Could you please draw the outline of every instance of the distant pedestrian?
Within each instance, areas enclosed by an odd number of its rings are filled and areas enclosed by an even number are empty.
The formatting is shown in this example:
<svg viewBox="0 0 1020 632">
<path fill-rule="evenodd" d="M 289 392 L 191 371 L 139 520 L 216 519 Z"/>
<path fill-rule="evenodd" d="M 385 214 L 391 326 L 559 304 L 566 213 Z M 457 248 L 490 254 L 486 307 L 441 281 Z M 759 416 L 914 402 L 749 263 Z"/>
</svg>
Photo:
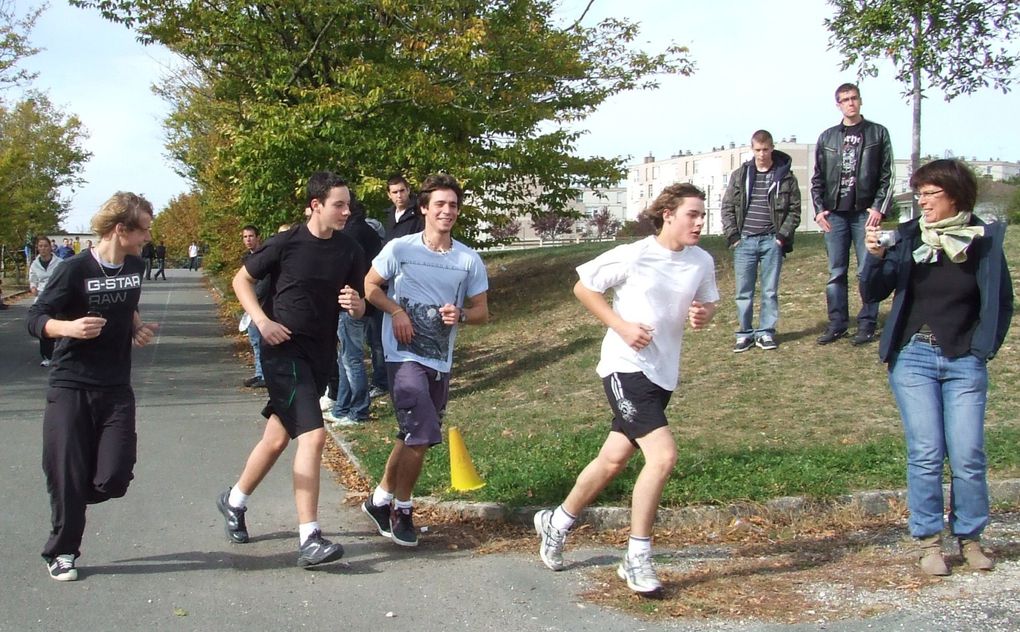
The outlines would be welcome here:
<svg viewBox="0 0 1020 632">
<path fill-rule="evenodd" d="M 777 349 L 776 332 L 779 317 L 778 285 L 784 256 L 793 249 L 794 233 L 801 220 L 801 199 L 799 185 L 792 171 L 792 159 L 788 154 L 775 150 L 772 134 L 765 130 L 757 130 L 751 137 L 752 158 L 739 167 L 731 174 L 721 207 L 723 231 L 734 253 L 735 296 L 738 324 L 734 352 L 743 352 L 756 345 L 765 350 Z M 756 284 L 760 275 L 760 299 L 759 328 L 753 328 L 753 309 Z"/>
<path fill-rule="evenodd" d="M 188 270 L 199 270 L 199 263 L 198 259 L 199 253 L 199 247 L 196 242 L 192 242 L 189 246 L 188 250 L 189 262 Z"/>
<path fill-rule="evenodd" d="M 459 213 L 463 192 L 456 180 L 447 174 L 430 176 L 423 184 L 418 200 L 426 223 L 423 231 L 389 241 L 372 263 L 365 281 L 367 295 L 372 304 L 384 312 L 383 336 L 391 397 L 399 430 L 379 484 L 361 508 L 371 518 L 379 534 L 404 547 L 418 546 L 418 535 L 413 522 L 412 493 L 421 472 L 427 449 L 442 442 L 441 424 L 447 405 L 455 339 L 460 325 L 487 323 L 489 315 L 487 304 L 488 281 L 484 264 L 476 252 L 452 237 L 451 232 Z"/>
<path fill-rule="evenodd" d="M 849 324 L 848 288 L 849 284 L 849 250 L 853 247 L 857 262 L 858 281 L 866 258 L 865 228 L 879 226 L 889 208 L 892 196 L 892 148 L 889 133 L 884 126 L 864 119 L 860 112 L 862 103 L 859 87 L 848 83 L 839 86 L 835 93 L 836 104 L 842 115 L 841 123 L 826 130 L 819 136 L 816 147 L 815 167 L 811 182 L 811 193 L 816 222 L 824 233 L 828 259 L 829 278 L 826 287 L 828 325 L 825 331 L 817 340 L 818 345 L 826 345 L 846 336 Z M 857 331 L 852 341 L 853 345 L 866 344 L 875 338 L 879 304 L 862 299 L 862 306 L 857 316 Z"/>
<path fill-rule="evenodd" d="M 387 194 L 393 205 L 386 210 L 386 241 L 411 234 L 421 232 L 425 226 L 425 220 L 414 196 L 411 191 L 410 185 L 404 176 L 399 174 L 390 177 L 387 183 Z"/>
<path fill-rule="evenodd" d="M 78 579 L 76 564 L 85 528 L 87 506 L 126 495 L 136 461 L 135 398 L 130 383 L 131 347 L 147 345 L 153 338 L 157 325 L 143 322 L 138 311 L 143 266 L 139 251 L 149 238 L 153 210 L 150 202 L 133 193 L 118 192 L 103 204 L 92 220 L 92 230 L 101 236 L 99 246 L 58 266 L 40 297 L 29 309 L 28 330 L 36 337 L 58 338 L 49 379 L 43 426 L 43 466 L 50 496 L 52 528 L 42 554 L 52 579 L 69 582 Z"/>
<path fill-rule="evenodd" d="M 36 247 L 39 254 L 33 261 L 29 269 L 29 290 L 37 302 L 54 272 L 63 260 L 53 254 L 50 239 L 44 235 L 36 239 Z M 39 341 L 41 359 L 40 366 L 49 368 L 52 360 L 55 341 L 52 337 L 40 336 Z"/>
<path fill-rule="evenodd" d="M 155 254 L 155 249 L 151 242 L 147 242 L 142 249 L 141 255 L 144 265 L 144 278 L 147 280 L 151 280 L 151 273 L 153 265 L 153 261 Z"/>
<path fill-rule="evenodd" d="M 80 239 L 77 235 L 73 240 L 72 247 L 74 254 L 79 254 L 81 250 L 81 243 Z"/>
<path fill-rule="evenodd" d="M 55 251 L 55 255 L 65 260 L 71 258 L 75 254 L 71 245 L 71 240 L 68 238 L 63 238 L 62 243 Z"/>
<path fill-rule="evenodd" d="M 704 192 L 689 184 L 668 185 L 643 214 L 656 226 L 657 234 L 634 243 L 619 246 L 576 268 L 580 279 L 573 288 L 578 300 L 608 328 L 597 369 L 614 415 L 610 432 L 597 457 L 582 470 L 568 496 L 558 508 L 536 512 L 533 523 L 541 540 L 539 550 L 542 561 L 552 570 L 563 569 L 562 552 L 568 532 L 585 507 L 621 472 L 638 449 L 644 455 L 644 465 L 635 482 L 632 497 L 630 537 L 627 552 L 616 571 L 632 591 L 654 595 L 662 589 L 651 557 L 653 526 L 662 491 L 676 464 L 676 446 L 664 412 L 678 381 L 685 319 L 697 330 L 711 322 L 719 297 L 711 255 L 697 246 L 705 220 Z M 605 295 L 611 291 L 614 297 L 611 306 Z"/>
<path fill-rule="evenodd" d="M 157 269 L 154 279 L 159 279 L 161 275 L 164 280 L 166 280 L 165 268 L 166 266 L 166 248 L 163 241 L 161 240 L 154 250 L 155 254 Z"/>
<path fill-rule="evenodd" d="M 340 232 L 349 215 L 350 191 L 345 181 L 330 172 L 317 172 L 310 177 L 306 190 L 311 213 L 307 223 L 270 237 L 261 248 L 249 256 L 233 279 L 233 288 L 239 300 L 260 330 L 263 344 L 261 355 L 270 399 L 261 413 L 268 419 L 262 438 L 252 450 L 237 482 L 217 498 L 217 506 L 223 515 L 228 538 L 234 543 L 246 543 L 249 539 L 245 518 L 248 499 L 292 440 L 298 440 L 293 467 L 293 484 L 298 516 L 299 541 L 297 566 L 306 567 L 334 561 L 343 556 L 343 547 L 324 538 L 318 522 L 318 508 L 321 461 L 325 435 L 319 401 L 336 358 L 335 334 L 340 309 L 358 318 L 363 314 L 365 305 L 361 294 L 366 266 L 361 248 L 349 237 Z M 272 296 L 263 307 L 254 290 L 258 279 L 271 277 Z"/>
</svg>

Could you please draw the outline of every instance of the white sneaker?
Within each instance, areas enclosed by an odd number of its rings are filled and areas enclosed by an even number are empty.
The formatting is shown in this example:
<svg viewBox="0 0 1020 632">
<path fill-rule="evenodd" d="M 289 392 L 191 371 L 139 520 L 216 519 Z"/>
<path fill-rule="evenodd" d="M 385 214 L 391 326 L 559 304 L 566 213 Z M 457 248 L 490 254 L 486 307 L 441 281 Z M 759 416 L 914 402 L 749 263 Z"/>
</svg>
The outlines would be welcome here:
<svg viewBox="0 0 1020 632">
<path fill-rule="evenodd" d="M 388 392 L 376 386 L 372 386 L 369 391 L 369 395 L 370 399 L 375 399 L 384 396 L 388 394 Z"/>
<path fill-rule="evenodd" d="M 648 594 L 660 592 L 663 587 L 657 576 L 651 556 L 647 554 L 640 554 L 635 556 L 625 555 L 617 570 L 618 576 L 627 582 L 628 587 L 635 592 L 642 594 Z"/>
<path fill-rule="evenodd" d="M 51 360 L 46 358 L 44 358 L 40 363 L 41 368 L 42 367 L 50 367 L 51 365 Z"/>
<path fill-rule="evenodd" d="M 533 520 L 536 531 L 540 539 L 539 553 L 542 560 L 549 569 L 556 571 L 563 570 L 564 564 L 562 554 L 566 537 L 568 532 L 553 528 L 551 521 L 553 511 L 546 509 L 536 513 Z"/>
<path fill-rule="evenodd" d="M 347 426 L 358 425 L 357 421 L 346 416 L 336 417 L 330 410 L 323 413 L 323 420 L 335 426 Z"/>
<path fill-rule="evenodd" d="M 320 410 L 323 412 L 331 411 L 336 401 L 328 397 L 328 395 L 323 395 L 320 399 Z"/>
</svg>

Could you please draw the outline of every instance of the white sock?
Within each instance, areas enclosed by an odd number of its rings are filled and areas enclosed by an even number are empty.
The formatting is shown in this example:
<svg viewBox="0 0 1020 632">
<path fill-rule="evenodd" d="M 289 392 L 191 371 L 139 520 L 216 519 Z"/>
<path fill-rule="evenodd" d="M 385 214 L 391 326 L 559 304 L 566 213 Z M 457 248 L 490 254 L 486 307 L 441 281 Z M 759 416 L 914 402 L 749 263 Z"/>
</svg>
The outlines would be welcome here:
<svg viewBox="0 0 1020 632">
<path fill-rule="evenodd" d="M 413 505 L 412 500 L 403 501 L 399 500 L 395 500 L 395 507 L 398 509 L 412 509 Z"/>
<path fill-rule="evenodd" d="M 227 504 L 235 508 L 245 508 L 250 495 L 242 493 L 236 485 L 230 489 Z"/>
<path fill-rule="evenodd" d="M 551 523 L 553 527 L 560 531 L 566 531 L 571 529 L 576 520 L 576 516 L 572 515 L 564 509 L 562 505 L 559 505 L 553 512 L 551 519 Z"/>
<path fill-rule="evenodd" d="M 372 504 L 378 507 L 386 506 L 390 506 L 393 499 L 393 494 L 384 490 L 379 486 L 377 486 L 374 491 L 372 497 Z"/>
<path fill-rule="evenodd" d="M 301 546 L 305 543 L 310 535 L 317 530 L 321 531 L 318 521 L 299 524 L 299 539 Z"/>
<path fill-rule="evenodd" d="M 647 555 L 651 555 L 651 549 L 652 541 L 651 537 L 640 537 L 630 536 L 628 544 L 628 557 L 634 557 L 640 554 Z"/>
</svg>

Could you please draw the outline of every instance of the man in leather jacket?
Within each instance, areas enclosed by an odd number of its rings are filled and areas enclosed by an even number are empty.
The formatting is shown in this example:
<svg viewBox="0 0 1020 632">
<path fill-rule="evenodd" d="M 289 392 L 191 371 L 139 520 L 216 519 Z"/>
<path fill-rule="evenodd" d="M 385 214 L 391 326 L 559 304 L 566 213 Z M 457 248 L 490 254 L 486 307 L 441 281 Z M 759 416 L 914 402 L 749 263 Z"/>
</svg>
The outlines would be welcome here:
<svg viewBox="0 0 1020 632">
<path fill-rule="evenodd" d="M 829 271 L 826 295 L 829 322 L 826 331 L 816 340 L 821 346 L 845 337 L 849 325 L 848 294 L 849 250 L 852 243 L 856 254 L 859 279 L 866 253 L 864 241 L 866 226 L 878 226 L 888 210 L 891 200 L 893 158 L 889 133 L 884 126 L 864 119 L 860 113 L 862 103 L 859 88 L 853 84 L 846 83 L 839 86 L 835 92 L 836 103 L 842 115 L 841 123 L 826 130 L 819 137 L 816 148 L 815 170 L 811 182 L 811 193 L 816 222 L 825 234 Z M 857 332 L 851 343 L 858 346 L 874 340 L 877 323 L 878 303 L 862 301 L 862 307 L 857 317 Z"/>
</svg>

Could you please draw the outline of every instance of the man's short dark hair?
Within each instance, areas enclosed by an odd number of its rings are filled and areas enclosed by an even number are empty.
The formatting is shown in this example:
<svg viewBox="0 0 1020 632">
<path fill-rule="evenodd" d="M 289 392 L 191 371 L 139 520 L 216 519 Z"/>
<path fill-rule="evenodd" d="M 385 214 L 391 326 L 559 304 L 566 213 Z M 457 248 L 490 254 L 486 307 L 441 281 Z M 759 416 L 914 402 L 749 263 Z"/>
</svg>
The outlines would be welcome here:
<svg viewBox="0 0 1020 632">
<path fill-rule="evenodd" d="M 851 83 L 843 83 L 836 89 L 835 94 L 835 99 L 838 103 L 840 94 L 852 91 L 856 92 L 859 97 L 860 93 L 859 87 L 855 84 Z"/>
<path fill-rule="evenodd" d="M 431 193 L 438 190 L 450 190 L 454 191 L 457 197 L 458 206 L 462 203 L 463 191 L 456 179 L 447 174 L 435 174 L 427 177 L 423 183 L 418 195 L 418 202 L 420 207 L 424 209 L 428 207 Z"/>
<path fill-rule="evenodd" d="M 976 203 L 977 193 L 977 180 L 974 174 L 968 166 L 960 160 L 952 159 L 940 159 L 925 164 L 918 168 L 910 178 L 910 186 L 916 190 L 922 186 L 927 185 L 937 186 L 942 189 L 947 196 L 955 202 L 957 211 L 973 211 Z"/>
<path fill-rule="evenodd" d="M 751 139 L 752 143 L 757 142 L 762 144 L 767 143 L 774 146 L 774 142 L 773 137 L 769 131 L 761 129 L 753 133 Z"/>
<path fill-rule="evenodd" d="M 320 171 L 312 174 L 308 181 L 307 188 L 306 203 L 307 207 L 311 205 L 312 200 L 317 200 L 321 203 L 324 203 L 332 189 L 338 187 L 344 187 L 348 186 L 347 182 L 337 174 L 327 171 Z"/>
<path fill-rule="evenodd" d="M 260 231 L 254 224 L 248 224 L 242 227 L 242 233 L 249 230 L 254 233 L 256 237 L 260 237 Z"/>
<path fill-rule="evenodd" d="M 410 190 L 410 184 L 402 174 L 393 174 L 387 181 L 387 192 L 390 186 L 402 184 Z"/>
</svg>

